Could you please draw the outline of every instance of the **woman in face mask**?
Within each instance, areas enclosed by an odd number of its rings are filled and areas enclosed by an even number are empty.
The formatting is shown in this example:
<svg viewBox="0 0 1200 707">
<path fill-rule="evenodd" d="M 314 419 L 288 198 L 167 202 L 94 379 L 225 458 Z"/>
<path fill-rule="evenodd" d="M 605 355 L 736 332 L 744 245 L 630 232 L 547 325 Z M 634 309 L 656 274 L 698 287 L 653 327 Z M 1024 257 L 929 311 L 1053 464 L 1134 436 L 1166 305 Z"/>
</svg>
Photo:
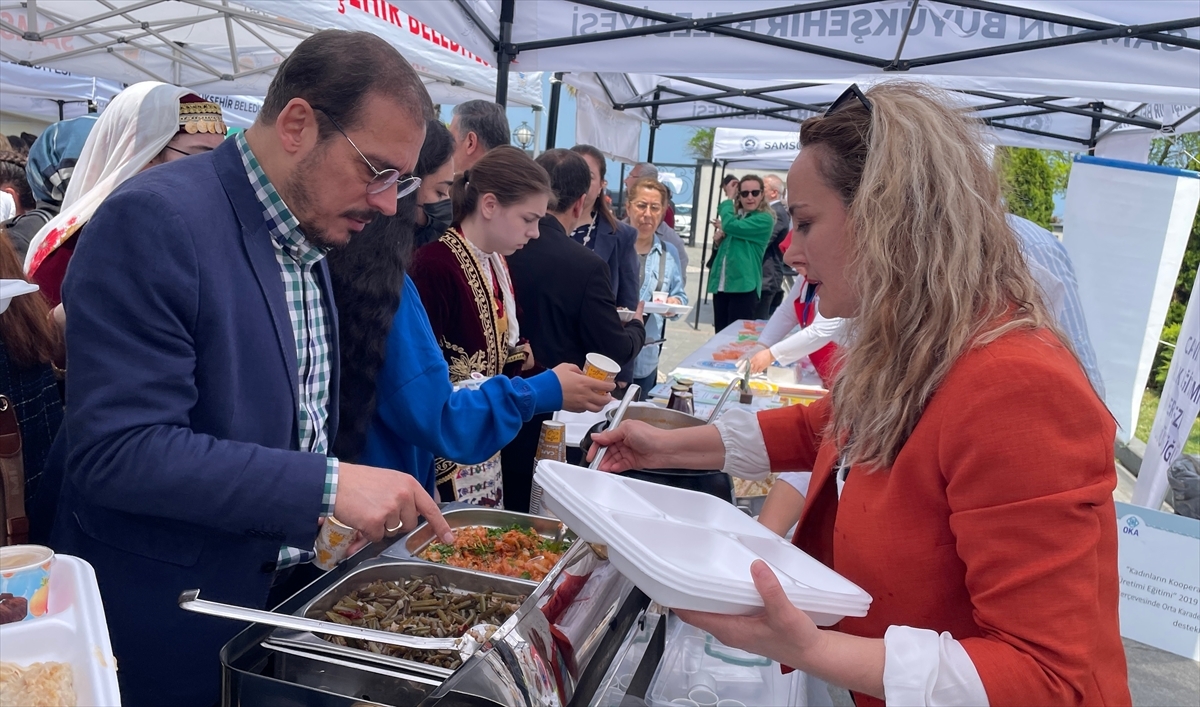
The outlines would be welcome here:
<svg viewBox="0 0 1200 707">
<path fill-rule="evenodd" d="M 451 132 L 437 119 L 427 122 L 426 138 L 413 173 L 423 181 L 417 192 L 416 226 L 413 248 L 418 248 L 438 239 L 450 227 L 452 220 L 452 205 L 450 199 L 450 187 L 454 179 L 455 167 L 453 157 L 455 142 Z"/>
</svg>

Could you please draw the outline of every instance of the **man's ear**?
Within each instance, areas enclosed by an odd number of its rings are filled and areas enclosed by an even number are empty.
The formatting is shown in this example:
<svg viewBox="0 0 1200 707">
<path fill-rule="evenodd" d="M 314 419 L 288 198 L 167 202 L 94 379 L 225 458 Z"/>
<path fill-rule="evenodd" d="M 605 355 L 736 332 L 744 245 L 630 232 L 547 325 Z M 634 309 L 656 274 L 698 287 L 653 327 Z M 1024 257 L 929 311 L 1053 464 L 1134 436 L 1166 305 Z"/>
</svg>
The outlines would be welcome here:
<svg viewBox="0 0 1200 707">
<path fill-rule="evenodd" d="M 468 154 L 474 154 L 480 144 L 478 136 L 475 132 L 468 132 L 464 140 L 465 144 L 465 152 Z"/>
<path fill-rule="evenodd" d="M 280 112 L 275 121 L 275 132 L 285 152 L 292 156 L 307 151 L 317 142 L 319 131 L 315 111 L 306 100 L 297 97 L 290 100 Z"/>
<path fill-rule="evenodd" d="M 578 221 L 586 211 L 587 207 L 586 202 L 588 195 L 584 194 L 575 202 L 571 210 L 571 215 L 574 220 Z"/>
</svg>

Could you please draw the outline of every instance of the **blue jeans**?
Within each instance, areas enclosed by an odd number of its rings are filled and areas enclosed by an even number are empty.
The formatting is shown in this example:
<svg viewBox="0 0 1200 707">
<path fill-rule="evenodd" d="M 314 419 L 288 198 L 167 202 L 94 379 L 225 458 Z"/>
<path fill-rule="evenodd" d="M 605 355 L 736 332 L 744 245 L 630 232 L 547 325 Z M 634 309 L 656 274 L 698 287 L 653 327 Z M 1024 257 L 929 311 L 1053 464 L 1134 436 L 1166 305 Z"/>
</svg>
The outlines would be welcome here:
<svg viewBox="0 0 1200 707">
<path fill-rule="evenodd" d="M 648 399 L 649 391 L 657 385 L 657 378 L 658 372 L 656 368 L 652 373 L 645 377 L 641 378 L 634 378 L 633 383 L 637 384 L 641 389 L 639 396 L 640 401 Z"/>
</svg>

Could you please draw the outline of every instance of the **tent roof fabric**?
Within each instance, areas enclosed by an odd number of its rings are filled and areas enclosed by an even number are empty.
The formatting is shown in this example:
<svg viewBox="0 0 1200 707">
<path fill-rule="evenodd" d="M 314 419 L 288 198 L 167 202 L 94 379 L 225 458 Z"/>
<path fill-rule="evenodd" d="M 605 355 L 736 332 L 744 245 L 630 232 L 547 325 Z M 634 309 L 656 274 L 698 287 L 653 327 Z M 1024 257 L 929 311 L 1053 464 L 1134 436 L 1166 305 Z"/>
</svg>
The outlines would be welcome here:
<svg viewBox="0 0 1200 707">
<path fill-rule="evenodd" d="M 436 103 L 453 103 L 494 96 L 497 76 L 490 51 L 481 56 L 440 34 L 426 23 L 382 0 L 342 0 L 338 2 L 281 2 L 271 0 L 0 0 L 0 59 L 28 66 L 41 66 L 124 83 L 153 80 L 176 84 L 207 94 L 264 96 L 277 66 L 298 43 L 322 27 L 369 31 L 382 37 L 399 50 L 420 73 Z M 520 105 L 541 106 L 541 77 L 535 73 L 510 77 L 511 100 Z"/>
<path fill-rule="evenodd" d="M 798 122 L 833 97 L 823 95 L 850 82 L 868 84 L 901 76 L 959 91 L 963 101 L 1010 143 L 1065 149 L 1088 149 L 1113 130 L 1194 130 L 1200 97 L 1200 18 L 1193 0 L 1141 0 L 1133 4 L 1099 0 L 823 0 L 797 3 L 780 0 L 643 0 L 460 0 L 433 4 L 412 0 L 393 0 L 404 8 L 421 12 L 476 53 L 499 52 L 522 69 L 550 69 L 571 74 L 565 81 L 617 110 L 632 111 L 653 125 L 677 123 L 775 128 Z"/>
</svg>

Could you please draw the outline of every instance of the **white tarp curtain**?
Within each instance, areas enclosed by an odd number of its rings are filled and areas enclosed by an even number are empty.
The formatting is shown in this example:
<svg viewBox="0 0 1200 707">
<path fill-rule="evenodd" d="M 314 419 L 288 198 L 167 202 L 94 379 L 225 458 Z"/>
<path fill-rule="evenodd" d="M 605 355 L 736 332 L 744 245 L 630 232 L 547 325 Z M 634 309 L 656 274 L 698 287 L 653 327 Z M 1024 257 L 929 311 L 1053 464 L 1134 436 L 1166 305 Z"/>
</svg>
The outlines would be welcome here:
<svg viewBox="0 0 1200 707">
<path fill-rule="evenodd" d="M 520 50 L 513 64 L 522 70 L 600 71 L 764 78 L 844 79 L 885 75 L 953 77 L 955 87 L 1160 103 L 1194 104 L 1200 88 L 1200 13 L 1194 0 L 1140 0 L 1134 3 L 1105 0 L 1011 0 L 987 3 L 922 0 L 868 0 L 821 3 L 823 9 L 770 18 L 745 18 L 761 10 L 797 6 L 792 0 L 760 0 L 733 3 L 725 0 L 628 0 L 621 8 L 592 6 L 586 0 L 516 0 L 511 40 Z M 502 0 L 466 0 L 432 3 L 419 0 L 395 0 L 401 7 L 418 13 L 481 56 L 493 53 Z M 654 28 L 676 18 L 708 18 L 723 15 L 742 15 L 736 25 L 717 28 L 717 33 L 678 26 L 668 33 Z M 562 46 L 521 49 L 521 43 L 592 36 L 614 31 L 647 32 L 640 35 Z M 1121 27 L 1169 22 L 1190 25 L 1168 29 L 1153 37 L 1133 36 Z M 1042 46 L 1059 39 L 1073 43 L 1060 46 Z M 1099 93 L 1090 85 L 1099 83 L 1108 88 Z"/>
<path fill-rule="evenodd" d="M 1193 172 L 1079 156 L 1073 164 L 1065 202 L 1063 242 L 1073 261 L 1090 338 L 1097 355 L 1106 392 L 1105 401 L 1119 424 L 1118 437 L 1127 442 L 1136 427 L 1142 397 L 1200 197 L 1200 176 Z"/>
<path fill-rule="evenodd" d="M 639 156 L 640 140 L 642 125 L 636 118 L 610 109 L 589 96 L 580 93 L 576 102 L 576 124 L 575 139 L 577 144 L 589 144 L 594 146 L 611 159 L 629 163 L 638 162 Z"/>
<path fill-rule="evenodd" d="M 111 80 L 77 75 L 73 73 L 39 67 L 27 67 L 0 61 L 0 112 L 50 123 L 60 119 L 58 100 L 63 102 L 62 118 L 71 118 L 87 113 L 89 100 L 96 105 L 98 112 L 102 112 L 112 98 L 124 88 L 123 84 Z M 222 106 L 226 124 L 232 127 L 248 128 L 255 120 L 263 100 L 255 96 L 227 96 L 204 93 L 201 89 L 197 94 Z"/>
<path fill-rule="evenodd" d="M 380 0 L 312 0 L 289 2 L 274 0 L 245 0 L 235 3 L 213 0 L 0 0 L 0 58 L 128 83 L 154 79 L 217 95 L 264 95 L 277 66 L 298 43 L 318 29 L 331 27 L 371 31 L 397 48 L 422 75 L 435 103 L 457 103 L 474 98 L 492 98 L 495 92 L 496 73 L 491 51 L 479 56 L 434 31 L 429 25 Z M 541 105 L 540 75 L 510 76 L 510 101 L 520 105 Z M 40 41 L 28 41 L 21 36 L 35 27 Z"/>
<path fill-rule="evenodd" d="M 658 106 L 657 119 L 672 124 L 767 130 L 795 131 L 799 121 L 816 113 L 794 105 L 799 104 L 817 107 L 830 102 L 843 92 L 850 82 L 765 81 L 760 79 L 720 79 L 613 73 L 577 73 L 564 76 L 564 82 L 612 107 L 653 100 L 657 90 L 661 99 L 729 93 L 724 88 L 752 94 L 670 104 Z M 1096 98 L 1064 98 L 1028 106 L 1021 105 L 982 110 L 977 108 L 998 104 L 995 98 L 953 91 L 952 96 L 977 117 L 994 121 L 989 133 L 997 144 L 1078 151 L 1087 151 L 1092 129 L 1092 117 L 1064 112 L 1040 112 L 1044 107 L 1061 106 L 1085 110 Z M 1171 124 L 1183 119 L 1175 132 L 1200 131 L 1200 88 L 1191 104 L 1147 104 L 1134 101 L 1104 101 L 1105 115 L 1143 118 L 1159 123 Z M 1150 129 L 1102 119 L 1097 134 L 1151 133 Z M 859 86 L 865 89 L 883 80 L 928 79 L 915 76 L 867 76 L 859 78 Z M 651 107 L 628 107 L 624 111 L 648 123 L 652 118 Z M 1006 97 L 1017 99 L 1038 99 L 1042 96 L 1007 93 Z M 763 89 L 791 85 L 787 90 L 757 93 Z M 772 115 L 746 114 L 757 110 L 774 110 Z"/>
</svg>

